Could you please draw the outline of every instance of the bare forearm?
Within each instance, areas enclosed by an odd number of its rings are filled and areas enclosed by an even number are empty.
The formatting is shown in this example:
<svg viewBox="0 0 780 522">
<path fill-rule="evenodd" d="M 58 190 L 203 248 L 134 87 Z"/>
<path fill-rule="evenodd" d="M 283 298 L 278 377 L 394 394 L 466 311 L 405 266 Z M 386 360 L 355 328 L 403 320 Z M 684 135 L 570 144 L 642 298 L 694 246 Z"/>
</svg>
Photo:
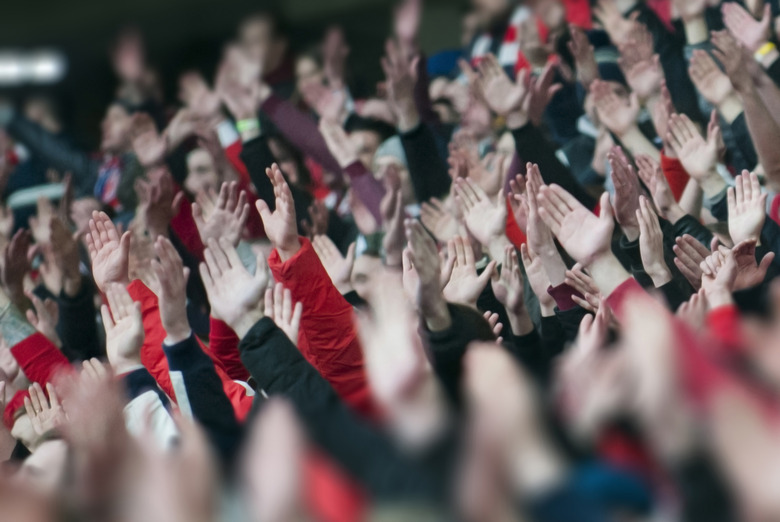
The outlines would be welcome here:
<svg viewBox="0 0 780 522">
<path fill-rule="evenodd" d="M 770 114 L 768 109 L 755 89 L 751 88 L 740 93 L 744 104 L 746 121 L 760 161 L 766 171 L 767 178 L 776 183 L 780 182 L 780 147 L 777 147 L 777 136 L 780 136 L 780 127 Z"/>
</svg>

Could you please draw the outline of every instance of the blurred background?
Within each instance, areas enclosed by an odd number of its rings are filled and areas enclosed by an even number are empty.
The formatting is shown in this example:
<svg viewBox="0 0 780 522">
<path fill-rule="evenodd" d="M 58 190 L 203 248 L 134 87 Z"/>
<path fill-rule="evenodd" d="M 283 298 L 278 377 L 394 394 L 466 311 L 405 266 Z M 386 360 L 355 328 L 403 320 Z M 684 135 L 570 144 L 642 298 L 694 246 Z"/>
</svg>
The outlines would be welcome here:
<svg viewBox="0 0 780 522">
<path fill-rule="evenodd" d="M 120 31 L 129 25 L 138 28 L 144 36 L 149 63 L 162 73 L 166 99 L 175 99 L 178 73 L 195 68 L 212 77 L 224 44 L 234 36 L 241 18 L 256 11 L 271 9 L 281 14 L 289 25 L 293 50 L 305 50 L 321 42 L 324 31 L 331 23 L 342 26 L 351 45 L 348 68 L 358 72 L 364 84 L 354 85 L 355 95 L 360 97 L 382 79 L 379 59 L 392 24 L 392 0 L 231 0 L 225 1 L 201 0 L 28 0 L 24 2 L 5 0 L 0 21 L 0 79 L 0 97 L 14 99 L 31 94 L 53 95 L 60 103 L 66 127 L 74 131 L 77 139 L 92 150 L 97 148 L 99 123 L 118 83 L 109 62 L 110 49 Z M 427 51 L 459 46 L 461 19 L 469 0 L 427 0 L 420 35 L 420 46 Z M 15 61 L 20 54 L 25 57 L 40 56 L 38 81 L 14 80 L 19 76 Z M 57 54 L 65 64 L 60 77 Z"/>
</svg>

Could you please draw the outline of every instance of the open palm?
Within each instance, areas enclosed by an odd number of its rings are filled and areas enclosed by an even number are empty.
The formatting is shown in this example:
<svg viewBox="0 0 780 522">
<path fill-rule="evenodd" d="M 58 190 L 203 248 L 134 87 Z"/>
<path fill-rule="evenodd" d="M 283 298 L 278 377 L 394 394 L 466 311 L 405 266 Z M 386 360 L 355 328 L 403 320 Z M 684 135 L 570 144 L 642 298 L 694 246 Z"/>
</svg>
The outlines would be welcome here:
<svg viewBox="0 0 780 522">
<path fill-rule="evenodd" d="M 120 236 L 119 231 L 105 213 L 95 211 L 89 223 L 89 232 L 86 236 L 87 245 L 91 260 L 93 277 L 98 287 L 102 292 L 106 292 L 106 286 L 112 282 L 126 282 L 128 278 L 128 270 L 130 239 L 130 233 L 126 232 Z"/>
</svg>

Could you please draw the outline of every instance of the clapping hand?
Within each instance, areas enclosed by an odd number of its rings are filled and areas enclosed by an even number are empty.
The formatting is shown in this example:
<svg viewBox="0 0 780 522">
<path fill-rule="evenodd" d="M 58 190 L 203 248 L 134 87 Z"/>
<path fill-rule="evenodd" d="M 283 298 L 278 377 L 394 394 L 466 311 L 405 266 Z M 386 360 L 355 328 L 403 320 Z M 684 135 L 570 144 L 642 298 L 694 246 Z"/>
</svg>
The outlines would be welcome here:
<svg viewBox="0 0 780 522">
<path fill-rule="evenodd" d="M 658 288 L 672 280 L 672 275 L 665 263 L 664 256 L 663 234 L 657 217 L 644 196 L 640 196 L 640 208 L 635 211 L 640 231 L 639 239 L 641 259 L 646 272 L 652 279 L 655 287 Z"/>
<path fill-rule="evenodd" d="M 355 243 L 350 244 L 346 256 L 343 256 L 336 246 L 328 236 L 323 235 L 313 237 L 312 245 L 322 264 L 336 289 L 343 295 L 353 290 L 351 279 L 352 272 L 355 260 Z"/>
<path fill-rule="evenodd" d="M 495 260 L 489 263 L 482 274 L 477 274 L 476 263 L 473 250 L 467 239 L 456 237 L 448 243 L 448 257 L 456 259 L 449 281 L 442 291 L 446 301 L 467 305 L 476 308 L 477 300 L 491 278 L 496 266 Z"/>
<path fill-rule="evenodd" d="M 187 305 L 186 285 L 190 272 L 189 268 L 184 267 L 181 259 L 174 246 L 167 238 L 159 237 L 154 246 L 157 259 L 152 260 L 152 268 L 158 279 L 160 288 L 158 297 L 161 321 L 167 334 L 166 343 L 172 345 L 185 340 L 191 335 L 191 330 L 187 316 Z"/>
<path fill-rule="evenodd" d="M 728 226 L 732 241 L 737 244 L 749 239 L 758 240 L 766 218 L 766 203 L 768 195 L 762 192 L 757 174 L 745 171 L 735 178 L 735 187 L 729 187 L 727 192 L 728 214 Z"/>
<path fill-rule="evenodd" d="M 134 302 L 123 285 L 116 283 L 110 283 L 104 291 L 109 305 L 101 305 L 101 314 L 106 334 L 106 350 L 108 359 L 116 374 L 123 374 L 137 366 L 141 366 L 140 352 L 145 336 L 142 319 L 140 303 Z"/>
<path fill-rule="evenodd" d="M 293 197 L 289 187 L 278 165 L 274 163 L 271 167 L 266 169 L 266 174 L 269 178 L 273 186 L 275 198 L 275 208 L 272 212 L 266 202 L 260 199 L 255 203 L 261 218 L 267 236 L 277 250 L 282 260 L 285 261 L 297 253 L 301 246 L 297 233 L 297 225 Z"/>
<path fill-rule="evenodd" d="M 119 231 L 105 213 L 95 211 L 89 223 L 89 232 L 86 236 L 86 241 L 89 254 L 92 261 L 92 274 L 98 289 L 105 294 L 108 284 L 113 283 L 128 284 L 128 267 L 130 247 L 130 232 L 126 231 L 120 236 Z"/>
<path fill-rule="evenodd" d="M 265 293 L 265 312 L 274 322 L 287 336 L 293 344 L 297 346 L 302 312 L 302 302 L 294 303 L 292 297 L 290 290 L 285 288 L 281 283 L 276 283 L 273 288 L 269 287 Z"/>
<path fill-rule="evenodd" d="M 238 183 L 234 181 L 230 183 L 223 183 L 218 194 L 215 199 L 214 194 L 198 193 L 196 201 L 192 206 L 192 213 L 202 241 L 205 245 L 209 239 L 218 239 L 223 236 L 235 247 L 239 244 L 249 213 L 250 208 L 244 191 L 239 192 Z"/>
<path fill-rule="evenodd" d="M 28 389 L 29 397 L 24 397 L 24 406 L 27 414 L 31 421 L 33 429 L 38 437 L 42 437 L 58 430 L 68 421 L 67 416 L 61 404 L 53 385 L 49 383 L 46 384 L 47 397 L 40 384 L 36 382 L 31 385 Z"/>
</svg>

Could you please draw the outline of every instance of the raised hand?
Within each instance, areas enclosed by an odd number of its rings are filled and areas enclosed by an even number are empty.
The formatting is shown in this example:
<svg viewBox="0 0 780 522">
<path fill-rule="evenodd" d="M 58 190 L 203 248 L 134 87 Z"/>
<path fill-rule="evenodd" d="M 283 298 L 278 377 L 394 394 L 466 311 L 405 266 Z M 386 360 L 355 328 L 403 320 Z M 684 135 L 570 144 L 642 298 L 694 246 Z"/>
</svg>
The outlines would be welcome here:
<svg viewBox="0 0 780 522">
<path fill-rule="evenodd" d="M 422 0 L 404 0 L 394 9 L 393 27 L 393 31 L 404 51 L 409 52 L 413 50 L 416 44 L 422 17 Z"/>
<path fill-rule="evenodd" d="M 343 256 L 336 246 L 328 236 L 324 235 L 314 236 L 312 241 L 312 245 L 323 266 L 328 274 L 333 284 L 339 292 L 343 295 L 353 290 L 351 279 L 352 272 L 355 260 L 355 243 L 350 244 L 346 256 Z"/>
<path fill-rule="evenodd" d="M 36 215 L 29 218 L 28 222 L 31 234 L 36 244 L 41 246 L 50 244 L 50 224 L 52 219 L 56 213 L 54 206 L 49 198 L 43 197 L 38 197 L 36 204 Z"/>
<path fill-rule="evenodd" d="M 250 209 L 249 205 L 246 201 L 246 193 L 238 190 L 238 182 L 223 183 L 218 194 L 215 199 L 213 194 L 199 193 L 196 197 L 196 202 L 192 204 L 192 212 L 201 240 L 205 245 L 210 238 L 217 239 L 224 236 L 235 247 L 240 241 L 244 227 L 248 218 Z"/>
<path fill-rule="evenodd" d="M 528 244 L 521 244 L 521 257 L 529 283 L 540 304 L 541 312 L 543 317 L 550 317 L 554 315 L 554 311 L 556 304 L 552 296 L 548 294 L 547 290 L 550 286 L 550 281 L 544 266 L 542 258 L 529 248 Z"/>
<path fill-rule="evenodd" d="M 632 91 L 636 93 L 639 99 L 643 103 L 659 94 L 664 77 L 663 70 L 660 65 L 659 56 L 653 53 L 653 40 L 652 36 L 644 25 L 637 23 L 637 30 L 632 38 L 620 48 L 620 55 L 619 64 Z"/>
<path fill-rule="evenodd" d="M 599 0 L 594 9 L 594 13 L 600 23 L 601 27 L 607 32 L 613 44 L 618 47 L 625 44 L 629 40 L 636 29 L 636 24 L 635 20 L 638 14 L 637 12 L 632 13 L 631 19 L 625 19 L 617 6 L 614 0 Z"/>
<path fill-rule="evenodd" d="M 711 41 L 715 47 L 712 52 L 714 56 L 723 66 L 727 75 L 735 89 L 740 93 L 749 92 L 753 87 L 753 81 L 751 76 L 748 71 L 747 63 L 750 58 L 746 54 L 741 46 L 727 29 L 720 31 L 713 31 L 711 34 Z"/>
<path fill-rule="evenodd" d="M 235 248 L 224 237 L 218 241 L 210 239 L 204 252 L 205 262 L 200 264 L 200 272 L 211 306 L 212 316 L 225 322 L 235 331 L 239 338 L 243 338 L 253 325 L 264 316 L 262 302 L 263 295 L 268 282 L 268 276 L 264 268 L 266 264 L 263 255 L 259 254 L 257 260 L 257 268 L 254 276 L 250 275 L 242 263 Z M 277 202 L 277 212 L 279 207 Z"/>
<path fill-rule="evenodd" d="M 165 136 L 159 133 L 151 116 L 145 113 L 136 113 L 133 117 L 131 131 L 132 147 L 136 157 L 141 165 L 147 168 L 159 165 L 163 163 L 168 147 L 167 140 Z"/>
<path fill-rule="evenodd" d="M 341 89 L 346 85 L 344 80 L 346 67 L 346 61 L 349 54 L 350 50 L 346 42 L 343 30 L 337 26 L 329 27 L 326 32 L 322 46 L 323 62 L 323 70 L 329 86 L 333 89 Z"/>
<path fill-rule="evenodd" d="M 78 239 L 78 233 L 73 234 L 63 221 L 58 217 L 54 217 L 50 223 L 50 233 L 51 243 L 49 248 L 45 250 L 45 256 L 51 259 L 52 263 L 57 265 L 62 271 L 62 288 L 68 296 L 75 297 L 79 293 L 82 283 L 82 277 L 80 271 L 80 257 Z"/>
<path fill-rule="evenodd" d="M 128 284 L 128 267 L 130 247 L 130 232 L 126 231 L 121 237 L 116 227 L 105 213 L 94 211 L 89 224 L 89 231 L 85 237 L 90 258 L 92 262 L 92 275 L 99 290 L 105 293 L 108 285 L 112 283 Z"/>
<path fill-rule="evenodd" d="M 470 233 L 486 248 L 505 237 L 507 212 L 503 189 L 500 190 L 496 200 L 492 201 L 478 185 L 469 179 L 458 179 L 455 185 L 456 198 L 461 207 L 465 224 Z"/>
<path fill-rule="evenodd" d="M 757 20 L 747 11 L 737 3 L 728 2 L 721 5 L 721 10 L 723 17 L 723 21 L 726 27 L 740 42 L 749 52 L 754 53 L 760 49 L 762 45 L 768 42 L 770 38 L 770 24 L 772 20 L 771 4 L 767 3 L 764 6 L 763 15 L 761 20 Z"/>
<path fill-rule="evenodd" d="M 208 120 L 219 116 L 221 105 L 221 101 L 219 95 L 215 91 L 211 90 L 201 74 L 195 71 L 188 71 L 181 75 L 179 79 L 179 98 L 193 115 L 204 120 Z"/>
<path fill-rule="evenodd" d="M 294 304 L 290 290 L 285 288 L 281 283 L 277 283 L 271 287 L 266 289 L 264 302 L 265 304 L 265 312 L 274 322 L 287 336 L 293 344 L 297 346 L 302 312 L 302 303 L 298 302 Z"/>
<path fill-rule="evenodd" d="M 409 58 L 395 42 L 388 40 L 385 47 L 386 54 L 380 62 L 385 75 L 388 100 L 398 120 L 398 128 L 405 132 L 416 127 L 419 122 L 419 116 L 414 101 L 414 89 L 417 79 L 417 65 L 420 57 Z"/>
<path fill-rule="evenodd" d="M 347 92 L 343 89 L 334 89 L 319 82 L 309 82 L 301 86 L 301 93 L 306 104 L 318 114 L 321 119 L 333 122 L 342 122 L 348 116 L 346 104 L 347 100 Z"/>
<path fill-rule="evenodd" d="M 660 287 L 672 280 L 672 275 L 664 260 L 663 234 L 658 220 L 645 196 L 640 196 L 640 207 L 636 212 L 636 217 L 639 225 L 640 233 L 639 238 L 641 259 L 646 273 L 650 276 L 656 288 Z"/>
<path fill-rule="evenodd" d="M 568 48 L 575 60 L 576 72 L 578 81 L 588 90 L 592 82 L 600 77 L 598 69 L 598 65 L 595 58 L 594 48 L 590 43 L 584 30 L 574 25 L 570 25 L 571 40 L 568 44 Z"/>
<path fill-rule="evenodd" d="M 685 213 L 676 201 L 667 180 L 659 163 L 648 156 L 644 155 L 639 155 L 635 159 L 638 170 L 638 174 L 640 178 L 650 191 L 654 202 L 660 216 L 673 223 L 680 219 Z"/>
<path fill-rule="evenodd" d="M 566 271 L 565 283 L 583 295 L 584 299 L 576 295 L 572 295 L 572 300 L 581 307 L 590 312 L 595 313 L 601 309 L 601 294 L 592 277 L 584 271 L 583 267 L 580 263 L 576 263 L 571 269 Z"/>
<path fill-rule="evenodd" d="M 160 290 L 158 297 L 161 321 L 167 334 L 166 343 L 170 345 L 183 341 L 190 337 L 191 330 L 187 315 L 187 304 L 186 285 L 190 272 L 189 268 L 183 266 L 181 258 L 173 245 L 167 238 L 158 237 L 154 246 L 157 259 L 152 260 L 152 268 L 156 275 L 159 282 Z"/>
<path fill-rule="evenodd" d="M 633 242 L 639 235 L 639 226 L 636 213 L 639 209 L 639 197 L 640 189 L 637 175 L 620 147 L 614 147 L 608 155 L 608 160 L 612 170 L 612 178 L 615 189 L 614 202 L 615 216 L 628 240 Z"/>
<path fill-rule="evenodd" d="M 2 283 L 9 296 L 14 303 L 20 303 L 23 299 L 23 283 L 25 277 L 31 269 L 31 263 L 28 254 L 30 246 L 30 232 L 20 229 L 15 233 L 10 242 L 5 248 L 3 252 Z"/>
<path fill-rule="evenodd" d="M 408 241 L 408 248 L 404 250 L 403 263 L 403 286 L 410 300 L 415 303 L 430 330 L 439 331 L 447 328 L 451 323 L 451 318 L 442 293 L 442 289 L 449 280 L 455 259 L 450 259 L 443 270 L 441 266 L 441 261 L 434 241 L 417 220 L 405 220 L 405 230 Z"/>
<path fill-rule="evenodd" d="M 292 193 L 278 165 L 274 163 L 271 167 L 266 169 L 266 174 L 270 179 L 274 189 L 275 201 L 275 208 L 272 212 L 265 201 L 257 200 L 256 206 L 261 218 L 267 236 L 277 250 L 282 260 L 285 261 L 297 253 L 301 246 L 297 233 L 297 224 Z"/>
<path fill-rule="evenodd" d="M 235 46 L 231 46 L 226 50 L 225 55 L 219 67 L 216 82 L 216 92 L 227 107 L 236 120 L 257 118 L 258 107 L 272 94 L 270 88 L 261 82 L 262 64 L 258 61 L 251 58 L 242 50 Z"/>
<path fill-rule="evenodd" d="M 178 213 L 185 194 L 181 191 L 176 192 L 173 179 L 166 167 L 148 170 L 148 180 L 139 177 L 135 182 L 134 187 L 139 201 L 136 216 L 145 227 L 151 237 L 156 237 L 160 235 L 167 236 L 170 222 Z"/>
<path fill-rule="evenodd" d="M 57 333 L 56 328 L 59 318 L 59 310 L 57 302 L 50 298 L 42 300 L 29 290 L 26 294 L 28 298 L 32 302 L 34 310 L 30 309 L 26 310 L 26 316 L 29 323 L 59 348 L 62 348 L 62 342 Z"/>
<path fill-rule="evenodd" d="M 574 259 L 586 266 L 600 255 L 609 252 L 614 225 L 611 206 L 608 194 L 603 194 L 600 201 L 601 213 L 598 218 L 578 202 L 573 196 L 557 185 L 542 186 L 539 195 L 540 215 L 552 232 L 556 236 L 563 247 Z"/>
<path fill-rule="evenodd" d="M 479 75 L 472 78 L 474 88 L 478 91 L 492 111 L 501 116 L 506 116 L 515 111 L 521 110 L 529 93 L 528 84 L 527 69 L 520 70 L 515 81 L 508 77 L 494 55 L 488 54 L 480 61 L 478 69 Z M 466 63 L 464 67 L 470 67 Z"/>
<path fill-rule="evenodd" d="M 737 275 L 734 284 L 734 290 L 739 290 L 753 287 L 761 284 L 764 280 L 769 267 L 774 259 L 775 253 L 770 251 L 761 260 L 759 264 L 756 260 L 756 247 L 757 241 L 754 239 L 748 239 L 734 246 L 730 253 L 735 262 Z"/>
<path fill-rule="evenodd" d="M 705 258 L 712 253 L 707 248 L 690 235 L 686 235 L 676 238 L 676 244 L 672 247 L 676 256 L 674 262 L 677 267 L 683 275 L 689 282 L 696 291 L 701 287 L 701 280 L 702 272 L 700 267 Z"/>
<path fill-rule="evenodd" d="M 343 128 L 339 123 L 322 118 L 319 125 L 319 129 L 331 153 L 341 167 L 345 168 L 358 160 L 358 152 L 354 144 L 349 138 Z"/>
<path fill-rule="evenodd" d="M 142 319 L 140 303 L 133 301 L 123 284 L 109 283 L 104 291 L 109 305 L 101 305 L 101 314 L 106 334 L 106 349 L 108 360 L 116 374 L 120 375 L 141 365 L 140 352 L 145 336 Z"/>
<path fill-rule="evenodd" d="M 734 88 L 728 76 L 720 70 L 710 54 L 704 50 L 698 49 L 693 51 L 689 68 L 689 75 L 697 89 L 705 99 L 713 105 L 719 107 L 730 97 L 735 96 Z"/>
<path fill-rule="evenodd" d="M 524 307 L 523 294 L 523 278 L 519 268 L 519 263 L 516 252 L 512 246 L 507 246 L 505 250 L 505 255 L 500 275 L 492 280 L 492 287 L 497 300 L 508 310 L 515 313 L 521 311 Z"/>
<path fill-rule="evenodd" d="M 456 237 L 448 243 L 448 256 L 455 259 L 454 265 L 449 281 L 443 290 L 444 297 L 449 302 L 462 304 L 476 308 L 477 300 L 492 276 L 497 264 L 495 260 L 491 261 L 485 269 L 482 274 L 477 275 L 476 263 L 473 250 L 467 239 Z"/>
<path fill-rule="evenodd" d="M 548 62 L 537 77 L 531 77 L 529 88 L 529 94 L 524 103 L 524 108 L 530 121 L 537 126 L 542 124 L 543 115 L 547 107 L 557 92 L 561 90 L 562 85 L 554 82 L 556 70 L 558 66 L 555 62 Z"/>
<path fill-rule="evenodd" d="M 735 187 L 729 187 L 727 192 L 728 214 L 728 228 L 732 241 L 737 244 L 749 239 L 758 240 L 766 218 L 766 203 L 768 195 L 762 192 L 760 183 L 757 174 L 745 171 L 735 178 Z"/>
<path fill-rule="evenodd" d="M 615 93 L 612 86 L 606 82 L 594 81 L 590 89 L 599 119 L 610 131 L 619 137 L 623 136 L 636 127 L 640 109 L 639 99 L 636 93 L 632 93 L 627 99 L 622 98 Z"/>
<path fill-rule="evenodd" d="M 500 317 L 497 313 L 494 313 L 488 310 L 483 313 L 483 316 L 488 323 L 491 328 L 496 339 L 496 342 L 499 346 L 503 343 L 503 339 L 500 335 L 503 330 L 504 325 L 499 321 Z"/>
<path fill-rule="evenodd" d="M 405 214 L 401 189 L 400 173 L 397 166 L 391 164 L 385 170 L 385 183 L 386 191 L 380 203 L 380 211 L 382 215 L 384 234 L 382 240 L 382 246 L 387 266 L 400 267 L 402 263 L 402 252 L 405 244 L 404 225 Z"/>
<path fill-rule="evenodd" d="M 718 159 L 718 144 L 720 133 L 720 127 L 708 129 L 708 135 L 706 141 L 701 135 L 693 122 L 685 115 L 674 114 L 669 123 L 669 133 L 668 140 L 674 148 L 681 163 L 690 176 L 699 181 L 703 180 L 714 172 Z"/>
<path fill-rule="evenodd" d="M 308 238 L 310 239 L 317 235 L 323 235 L 327 233 L 330 217 L 329 210 L 324 202 L 320 200 L 315 200 L 308 208 L 309 220 L 305 219 L 301 220 L 301 226 Z"/>
<path fill-rule="evenodd" d="M 25 410 L 31 422 L 36 435 L 40 437 L 58 432 L 68 419 L 53 385 L 50 383 L 45 384 L 48 395 L 48 399 L 40 384 L 36 382 L 31 385 L 28 389 L 29 397 L 24 397 L 24 404 Z"/>
<path fill-rule="evenodd" d="M 421 221 L 425 228 L 433 234 L 439 242 L 446 242 L 458 235 L 460 231 L 458 221 L 452 213 L 448 210 L 443 202 L 436 198 L 430 200 L 421 204 Z"/>
</svg>

